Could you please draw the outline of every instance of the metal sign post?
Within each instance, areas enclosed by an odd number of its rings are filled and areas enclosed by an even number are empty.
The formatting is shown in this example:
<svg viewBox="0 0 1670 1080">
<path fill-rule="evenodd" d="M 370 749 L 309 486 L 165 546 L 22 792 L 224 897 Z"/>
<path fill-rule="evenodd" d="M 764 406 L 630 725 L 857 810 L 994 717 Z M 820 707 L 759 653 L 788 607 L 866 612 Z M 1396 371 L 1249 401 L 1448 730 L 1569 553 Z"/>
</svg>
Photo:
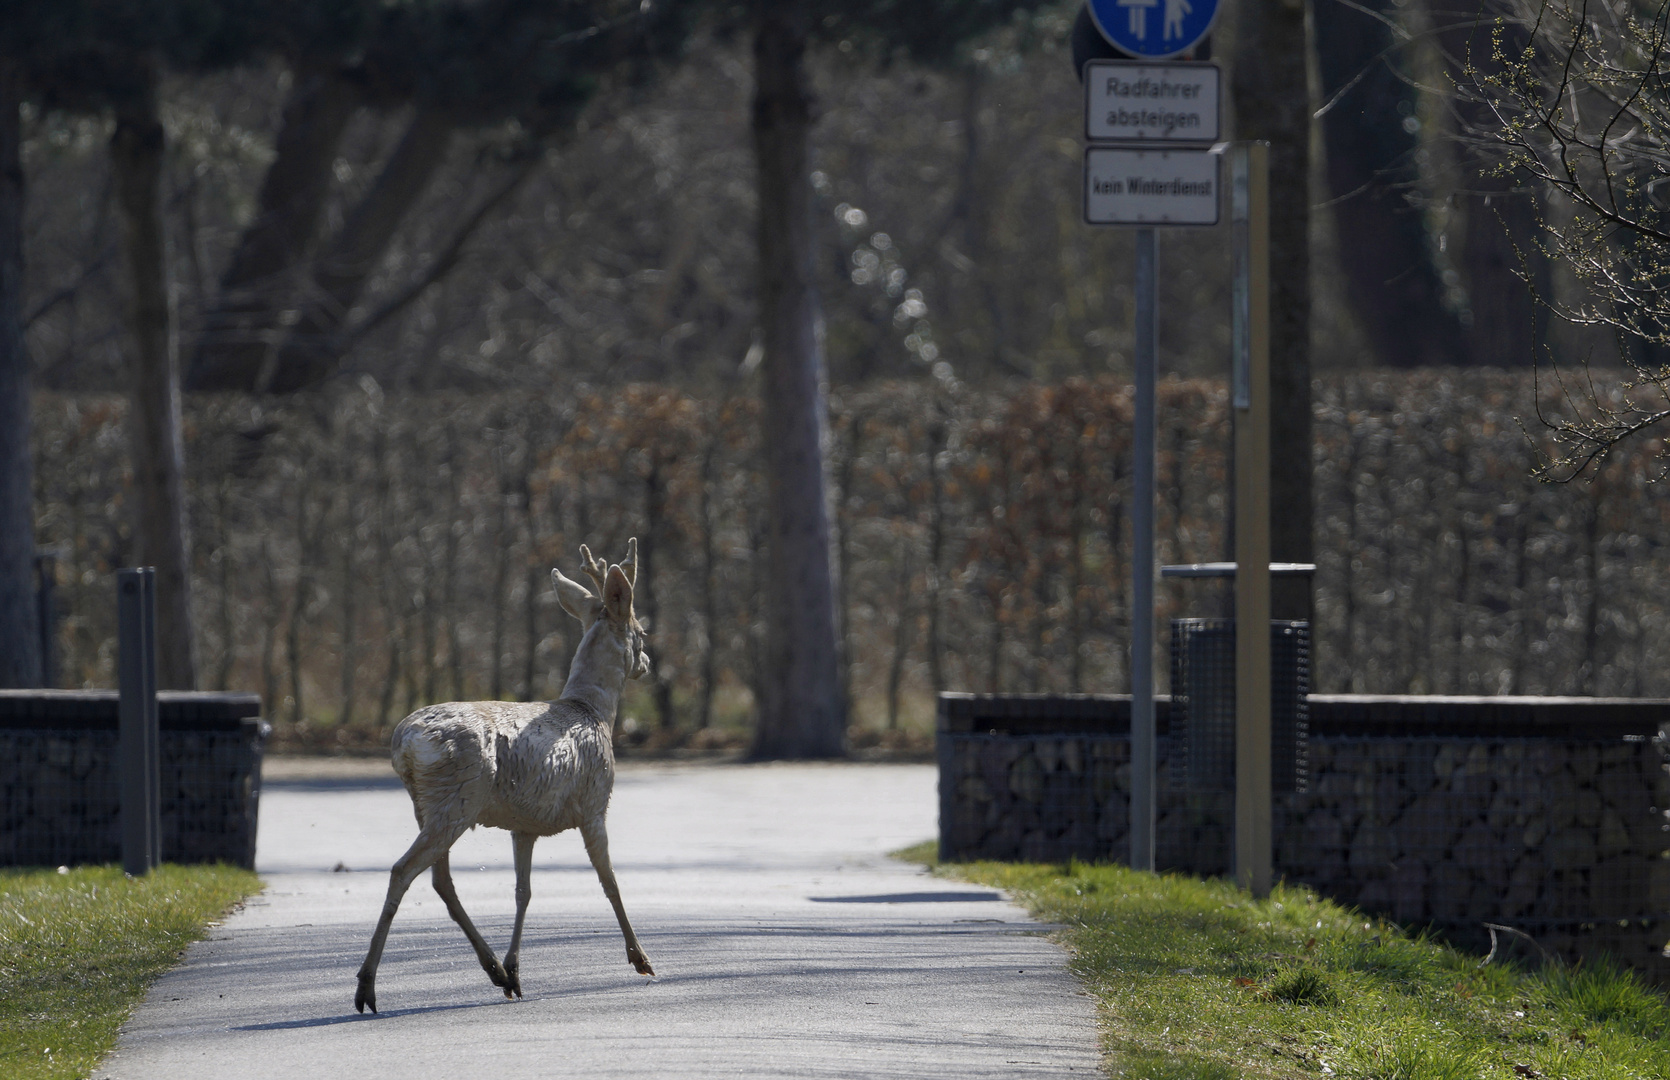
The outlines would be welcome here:
<svg viewBox="0 0 1670 1080">
<path fill-rule="evenodd" d="M 134 876 L 142 876 L 160 863 L 160 754 L 156 687 L 154 567 L 118 570 L 118 638 L 120 805 L 124 872 Z"/>
<path fill-rule="evenodd" d="M 1154 701 L 1154 549 L 1156 385 L 1159 317 L 1159 260 L 1157 227 L 1217 225 L 1221 207 L 1220 154 L 1198 144 L 1219 138 L 1219 69 L 1207 64 L 1092 61 L 1084 65 L 1087 140 L 1114 140 L 1121 145 L 1090 145 L 1085 156 L 1084 218 L 1088 225 L 1135 226 L 1135 310 L 1132 546 L 1131 713 L 1132 775 L 1130 799 L 1130 866 L 1145 870 L 1155 870 L 1156 772 L 1156 731 Z"/>
<path fill-rule="evenodd" d="M 1132 773 L 1130 815 L 1130 866 L 1149 871 L 1155 870 L 1156 772 L 1156 727 L 1153 690 L 1154 621 L 1154 539 L 1157 345 L 1158 333 L 1158 237 L 1153 227 L 1136 232 L 1135 310 L 1132 549 L 1131 712 Z"/>
<path fill-rule="evenodd" d="M 1272 880 L 1272 833 L 1270 573 L 1251 570 L 1270 566 L 1270 453 L 1268 225 L 1268 143 L 1235 144 L 1230 153 L 1234 274 L 1232 317 L 1232 401 L 1234 421 L 1235 544 L 1237 566 L 1248 569 L 1235 577 L 1235 871 L 1237 883 L 1259 897 L 1268 896 Z"/>
</svg>

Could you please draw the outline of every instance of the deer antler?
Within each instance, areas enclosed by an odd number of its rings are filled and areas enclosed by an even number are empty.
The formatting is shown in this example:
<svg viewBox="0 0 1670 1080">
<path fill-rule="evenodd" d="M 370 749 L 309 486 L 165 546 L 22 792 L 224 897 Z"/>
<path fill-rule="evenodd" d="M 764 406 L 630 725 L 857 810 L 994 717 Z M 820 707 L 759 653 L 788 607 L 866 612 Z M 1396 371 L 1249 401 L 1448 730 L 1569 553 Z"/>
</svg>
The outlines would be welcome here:
<svg viewBox="0 0 1670 1080">
<path fill-rule="evenodd" d="M 587 545 L 581 544 L 580 551 L 582 562 L 582 569 L 594 582 L 597 596 L 602 597 L 604 593 L 607 570 L 607 566 L 603 561 L 594 558 Z"/>
<path fill-rule="evenodd" d="M 629 583 L 635 587 L 637 570 L 638 548 L 637 540 L 634 536 L 628 540 L 626 558 L 619 564 Z"/>
</svg>

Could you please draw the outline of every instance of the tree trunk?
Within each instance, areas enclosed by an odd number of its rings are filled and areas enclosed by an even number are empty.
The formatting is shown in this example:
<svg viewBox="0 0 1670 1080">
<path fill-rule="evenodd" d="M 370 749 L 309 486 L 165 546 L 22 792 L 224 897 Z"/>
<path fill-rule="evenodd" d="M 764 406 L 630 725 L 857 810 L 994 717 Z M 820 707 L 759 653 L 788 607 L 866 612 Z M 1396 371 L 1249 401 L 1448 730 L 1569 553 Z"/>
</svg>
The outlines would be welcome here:
<svg viewBox="0 0 1670 1080">
<path fill-rule="evenodd" d="M 758 237 L 763 365 L 763 428 L 769 522 L 767 659 L 758 727 L 751 755 L 757 758 L 807 758 L 844 756 L 846 709 L 840 690 L 824 469 L 826 417 L 821 329 L 813 282 L 815 252 L 808 171 L 808 135 L 813 116 L 804 62 L 808 18 L 804 1 L 768 3 L 756 5 L 754 53 L 756 75 L 753 132 L 758 171 Z"/>
<path fill-rule="evenodd" d="M 427 579 L 414 595 L 417 611 L 421 652 L 421 684 L 416 668 L 409 668 L 405 711 L 408 715 L 421 705 L 427 706 L 439 702 L 438 691 L 439 668 L 436 657 L 437 647 L 435 631 L 434 591 Z M 418 695 L 421 686 L 421 701 Z"/>
<path fill-rule="evenodd" d="M 1232 78 L 1238 139 L 1270 142 L 1270 407 L 1270 503 L 1281 511 L 1271 516 L 1271 560 L 1278 562 L 1313 562 L 1312 419 L 1310 359 L 1309 222 L 1310 124 L 1305 3 L 1288 0 L 1251 0 L 1237 12 Z M 1272 618 L 1309 619 L 1311 604 L 1309 577 L 1292 577 L 1272 581 Z"/>
<path fill-rule="evenodd" d="M 519 480 L 519 489 L 527 547 L 523 602 L 523 630 L 525 646 L 524 661 L 519 699 L 525 702 L 534 699 L 535 670 L 540 639 L 539 626 L 539 599 L 546 575 L 536 561 L 539 557 L 539 548 L 535 518 L 530 464 L 537 456 L 530 436 L 530 444 L 526 449 L 522 471 Z"/>
<path fill-rule="evenodd" d="M 24 177 L 20 157 L 21 129 L 21 75 L 4 57 L 0 57 L 0 688 L 34 687 L 44 681 L 34 582 L 33 480 L 31 454 L 31 368 L 23 333 L 23 246 Z"/>
<path fill-rule="evenodd" d="M 1420 142 L 1414 114 L 1419 92 L 1381 55 L 1395 43 L 1386 20 L 1396 20 L 1397 8 L 1391 0 L 1374 0 L 1362 7 L 1324 0 L 1313 7 L 1322 96 L 1330 106 L 1322 121 L 1326 144 L 1326 173 L 1339 238 L 1339 261 L 1352 311 L 1378 364 L 1392 368 L 1461 363 L 1462 323 L 1444 306 L 1444 285 L 1431 255 L 1424 216 L 1408 197 L 1408 188 L 1419 179 L 1414 161 Z"/>
<path fill-rule="evenodd" d="M 306 492 L 309 486 L 304 472 L 297 477 L 295 513 L 297 558 L 290 611 L 285 638 L 285 653 L 290 685 L 289 713 L 291 722 L 299 732 L 307 718 L 305 709 L 302 635 L 304 624 L 311 622 L 309 609 L 312 591 L 312 546 L 309 541 Z"/>
<path fill-rule="evenodd" d="M 276 716 L 278 708 L 278 681 L 276 667 L 276 646 L 282 605 L 275 569 L 278 559 L 268 536 L 262 533 L 259 559 L 262 567 L 265 607 L 263 614 L 261 668 L 263 703 L 268 716 Z"/>
<path fill-rule="evenodd" d="M 914 572 L 912 561 L 912 541 L 908 533 L 901 530 L 899 548 L 895 556 L 894 631 L 886 691 L 887 713 L 887 728 L 889 732 L 897 731 L 899 726 L 899 701 L 911 637 L 912 625 L 915 616 L 910 585 Z"/>
<path fill-rule="evenodd" d="M 352 412 L 345 410 L 335 415 L 343 421 L 336 462 L 330 464 L 335 488 L 342 500 L 342 518 L 339 525 L 341 578 L 340 582 L 341 606 L 338 726 L 345 731 L 354 723 L 357 701 L 358 663 L 358 566 L 355 557 L 365 516 L 363 505 L 354 495 L 361 489 L 361 478 L 356 467 L 363 458 L 355 442 L 359 424 Z"/>
<path fill-rule="evenodd" d="M 1085 649 L 1084 644 L 1085 630 L 1084 603 L 1088 577 L 1085 557 L 1086 539 L 1083 503 L 1083 484 L 1075 484 L 1073 490 L 1073 532 L 1070 549 L 1071 564 L 1068 575 L 1069 603 L 1068 647 L 1069 651 L 1069 693 L 1076 695 L 1083 693 Z"/>
<path fill-rule="evenodd" d="M 1466 294 L 1465 332 L 1461 343 L 1464 363 L 1526 369 L 1536 362 L 1539 343 L 1546 342 L 1548 312 L 1532 295 L 1551 296 L 1550 262 L 1541 255 L 1539 217 L 1533 194 L 1514 178 L 1495 174 L 1491 159 L 1464 148 L 1459 162 L 1465 188 L 1454 195 L 1461 222 L 1448 230 L 1447 242 L 1460 248 L 1451 256 Z M 1499 46 L 1490 23 L 1462 17 L 1428 0 L 1428 16 L 1438 30 L 1433 39 L 1448 62 L 1446 75 L 1461 85 L 1503 75 L 1503 61 L 1497 56 L 1516 57 L 1531 46 L 1523 27 L 1503 25 Z M 1461 94 L 1450 101 L 1458 133 L 1495 130 L 1497 117 L 1484 105 Z M 1529 272 L 1529 284 L 1520 276 Z"/>
<path fill-rule="evenodd" d="M 232 586 L 233 553 L 230 508 L 231 489 L 235 481 L 228 472 L 223 472 L 216 483 L 215 496 L 216 528 L 215 532 L 217 549 L 213 556 L 216 573 L 217 592 L 216 603 L 217 624 L 220 640 L 220 653 L 212 689 L 224 691 L 229 689 L 233 667 L 236 657 L 236 637 L 238 630 L 233 613 Z"/>
<path fill-rule="evenodd" d="M 129 426 L 136 492 L 135 545 L 138 564 L 156 567 L 157 657 L 159 689 L 195 689 L 190 568 L 185 516 L 179 388 L 168 294 L 161 200 L 164 157 L 164 132 L 156 111 L 155 78 L 146 78 L 142 93 L 119 106 L 110 148 L 114 194 L 121 216 L 128 324 L 133 348 Z"/>
<path fill-rule="evenodd" d="M 1338 693 L 1360 693 L 1356 646 L 1358 616 L 1356 569 L 1360 552 L 1359 519 L 1357 500 L 1357 478 L 1363 442 L 1359 426 L 1352 422 L 1351 397 L 1347 392 L 1342 403 L 1342 418 L 1346 436 L 1347 450 L 1341 474 L 1342 480 L 1340 498 L 1346 517 L 1346 538 L 1343 563 L 1343 581 L 1340 600 L 1344 625 L 1339 649 L 1340 655 Z M 1317 672 L 1313 668 L 1311 685 L 1321 685 Z"/>
<path fill-rule="evenodd" d="M 707 442 L 704 447 L 701 467 L 697 524 L 701 532 L 701 560 L 702 572 L 700 592 L 702 609 L 703 643 L 699 665 L 700 673 L 697 727 L 704 730 L 711 726 L 713 699 L 716 686 L 718 637 L 717 552 L 713 506 L 714 489 L 720 481 L 716 466 L 721 437 L 717 414 L 709 414 Z"/>
<path fill-rule="evenodd" d="M 386 659 L 377 715 L 378 728 L 387 728 L 391 723 L 395 697 L 402 674 L 401 658 L 405 647 L 405 592 L 399 580 L 400 569 L 395 563 L 394 509 L 390 506 L 394 484 L 388 450 L 388 433 L 393 422 L 379 419 L 371 439 L 371 465 L 374 487 L 373 499 L 374 531 L 378 572 L 378 597 L 381 607 Z"/>
<path fill-rule="evenodd" d="M 318 383 L 333 371 L 344 347 L 341 336 L 347 317 L 411 208 L 424 193 L 446 156 L 453 129 L 451 122 L 435 112 L 419 110 L 371 187 L 325 250 L 315 259 L 311 287 L 304 290 L 299 320 L 286 337 L 268 377 L 257 389 L 285 393 Z"/>
<path fill-rule="evenodd" d="M 763 716 L 767 691 L 769 652 L 765 637 L 769 632 L 764 599 L 767 591 L 768 563 L 766 551 L 769 540 L 769 528 L 763 506 L 750 499 L 747 527 L 748 541 L 748 587 L 743 597 L 743 623 L 747 627 L 745 672 L 749 691 L 753 698 L 757 715 Z"/>
<path fill-rule="evenodd" d="M 924 598 L 927 614 L 927 658 L 930 687 L 936 706 L 939 695 L 946 690 L 941 622 L 943 557 L 945 536 L 944 479 L 940 456 L 947 444 L 947 425 L 942 415 L 936 415 L 929 426 L 929 452 L 930 499 L 928 525 L 928 546 Z"/>
<path fill-rule="evenodd" d="M 504 659 L 508 624 L 508 586 L 513 539 L 510 518 L 510 508 L 518 487 L 515 477 L 508 471 L 505 459 L 509 453 L 506 447 L 514 421 L 509 417 L 501 417 L 502 426 L 496 450 L 498 480 L 493 551 L 492 634 L 489 700 L 503 700 Z"/>
<path fill-rule="evenodd" d="M 1586 490 L 1577 490 L 1580 519 L 1583 527 L 1584 565 L 1587 580 L 1583 606 L 1582 637 L 1582 660 L 1578 670 L 1575 693 L 1589 697 L 1598 693 L 1600 682 L 1600 621 L 1603 553 L 1602 502 L 1605 492 L 1604 472 L 1601 479 Z"/>
<path fill-rule="evenodd" d="M 1450 655 L 1449 694 L 1466 694 L 1465 679 L 1469 670 L 1478 670 L 1469 663 L 1467 625 L 1472 604 L 1471 545 L 1472 532 L 1468 519 L 1468 445 L 1462 442 L 1452 459 L 1455 486 L 1450 509 L 1453 530 L 1457 540 L 1457 563 L 1456 582 L 1452 604 L 1452 630 Z"/>
<path fill-rule="evenodd" d="M 986 693 L 994 695 L 1002 690 L 1001 670 L 1003 635 L 1002 586 L 989 574 L 985 589 L 990 611 L 990 619 L 986 644 Z"/>
<path fill-rule="evenodd" d="M 1130 657 L 1131 601 L 1130 597 L 1131 575 L 1124 566 L 1114 571 L 1110 653 L 1116 660 Z M 1126 541 L 1124 509 L 1125 501 L 1120 493 L 1123 459 L 1117 452 L 1109 462 L 1109 497 L 1106 504 L 1105 534 L 1108 551 L 1119 552 Z M 1114 684 L 1120 691 L 1128 694 L 1131 674 L 1129 663 L 1122 665 L 1119 678 Z"/>
<path fill-rule="evenodd" d="M 1510 613 L 1512 629 L 1509 672 L 1510 682 L 1501 692 L 1508 695 L 1524 694 L 1524 674 L 1527 658 L 1531 655 L 1529 645 L 1531 621 L 1528 609 L 1530 602 L 1528 591 L 1529 527 L 1530 507 L 1522 502 L 1516 508 L 1512 539 L 1514 570 L 1513 590 L 1510 594 Z"/>
<path fill-rule="evenodd" d="M 1548 311 L 1535 296 L 1551 297 L 1549 263 L 1536 246 L 1541 242 L 1537 210 L 1528 191 L 1515 190 L 1511 181 L 1501 177 L 1481 176 L 1471 180 L 1472 191 L 1462 201 L 1464 221 L 1459 262 L 1468 298 L 1469 327 L 1465 338 L 1467 362 L 1527 371 L 1547 354 L 1539 355 L 1538 344 L 1547 340 Z M 1521 277 L 1527 270 L 1531 277 L 1529 284 Z"/>
<path fill-rule="evenodd" d="M 448 479 L 448 502 L 443 520 L 446 524 L 440 609 L 436 614 L 444 622 L 447 648 L 447 672 L 450 682 L 450 700 L 459 701 L 465 698 L 462 648 L 460 627 L 461 619 L 458 602 L 460 569 L 459 556 L 463 529 L 466 525 L 462 500 L 462 483 L 464 466 L 464 451 L 459 442 L 457 430 L 449 420 L 446 475 Z M 435 702 L 433 684 L 430 683 L 430 704 Z M 435 646 L 432 637 L 429 643 L 432 658 Z"/>
<path fill-rule="evenodd" d="M 288 298 L 288 274 L 309 250 L 329 193 L 337 148 L 358 103 L 352 89 L 336 71 L 293 71 L 294 84 L 285 106 L 275 147 L 275 157 L 264 178 L 255 220 L 243 234 L 222 280 L 218 305 L 208 312 L 195 354 L 186 372 L 185 385 L 192 390 L 252 390 L 258 385 L 274 344 L 279 315 Z"/>
<path fill-rule="evenodd" d="M 859 458 L 864 419 L 860 412 L 849 413 L 846 444 L 835 471 L 835 501 L 837 595 L 836 599 L 837 637 L 839 644 L 839 672 L 842 697 L 847 701 L 852 701 L 852 674 L 855 661 L 856 642 L 852 622 L 852 534 L 854 525 L 850 502 L 857 462 Z"/>
<path fill-rule="evenodd" d="M 985 75 L 976 63 L 962 68 L 963 91 L 960 110 L 964 141 L 958 172 L 958 184 L 951 212 L 967 260 L 962 287 L 963 316 L 969 326 L 985 323 L 984 347 L 990 373 L 1029 378 L 1032 374 L 1029 357 L 1017 355 L 1012 343 L 1010 308 L 1014 295 L 1005 272 L 1006 260 L 989 250 L 992 232 L 987 226 L 978 185 L 985 176 L 979 123 Z"/>
<path fill-rule="evenodd" d="M 672 670 L 663 644 L 671 645 L 671 635 L 660 619 L 659 594 L 661 582 L 657 575 L 667 528 L 667 479 L 663 472 L 663 460 L 652 450 L 650 468 L 644 479 L 644 530 L 639 543 L 638 568 L 634 595 L 654 635 L 645 650 L 651 665 L 652 695 L 660 728 L 667 732 L 678 726 L 672 695 Z"/>
<path fill-rule="evenodd" d="M 358 672 L 357 603 L 358 568 L 354 560 L 357 512 L 352 504 L 345 507 L 348 519 L 346 523 L 347 542 L 342 545 L 341 616 L 341 650 L 339 674 L 339 725 L 345 730 L 355 721 L 356 695 Z"/>
</svg>

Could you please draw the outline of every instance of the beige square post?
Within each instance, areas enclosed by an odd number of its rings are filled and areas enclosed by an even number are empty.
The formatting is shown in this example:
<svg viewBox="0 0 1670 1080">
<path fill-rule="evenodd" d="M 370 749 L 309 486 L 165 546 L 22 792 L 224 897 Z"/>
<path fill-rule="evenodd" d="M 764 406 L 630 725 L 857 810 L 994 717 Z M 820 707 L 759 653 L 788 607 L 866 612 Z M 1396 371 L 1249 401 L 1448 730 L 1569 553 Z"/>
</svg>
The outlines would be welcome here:
<svg viewBox="0 0 1670 1080">
<path fill-rule="evenodd" d="M 1271 654 L 1270 613 L 1270 456 L 1268 224 L 1268 143 L 1235 144 L 1231 153 L 1233 242 L 1235 247 L 1234 376 L 1235 506 L 1236 713 L 1235 868 L 1237 883 L 1259 897 L 1269 895 L 1272 879 Z"/>
</svg>

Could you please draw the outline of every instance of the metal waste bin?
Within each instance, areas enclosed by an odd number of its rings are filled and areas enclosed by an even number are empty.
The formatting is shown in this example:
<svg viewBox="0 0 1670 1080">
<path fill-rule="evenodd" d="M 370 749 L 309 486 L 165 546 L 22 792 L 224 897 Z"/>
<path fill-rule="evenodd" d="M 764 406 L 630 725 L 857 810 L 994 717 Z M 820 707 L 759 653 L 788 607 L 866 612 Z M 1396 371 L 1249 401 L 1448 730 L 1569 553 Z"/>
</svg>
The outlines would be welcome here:
<svg viewBox="0 0 1670 1080">
<path fill-rule="evenodd" d="M 1233 791 L 1235 779 L 1235 620 L 1228 619 L 1185 618 L 1171 621 L 1171 692 L 1172 783 L 1175 788 L 1200 791 Z M 1271 738 L 1272 788 L 1278 792 L 1302 791 L 1306 788 L 1309 674 L 1309 624 L 1305 621 L 1272 620 L 1270 625 L 1272 680 Z"/>
<path fill-rule="evenodd" d="M 1235 663 L 1235 620 L 1231 618 L 1180 618 L 1171 621 L 1171 781 L 1173 788 L 1191 791 L 1233 791 L 1235 784 Z M 1272 681 L 1271 737 L 1272 787 L 1275 792 L 1305 791 L 1307 784 L 1308 703 L 1310 676 L 1310 623 L 1304 620 L 1274 620 L 1270 621 Z M 1232 578 L 1236 570 L 1233 562 L 1162 567 L 1162 576 Z M 1271 573 L 1277 575 L 1309 574 L 1315 568 L 1310 564 L 1272 564 Z"/>
</svg>

